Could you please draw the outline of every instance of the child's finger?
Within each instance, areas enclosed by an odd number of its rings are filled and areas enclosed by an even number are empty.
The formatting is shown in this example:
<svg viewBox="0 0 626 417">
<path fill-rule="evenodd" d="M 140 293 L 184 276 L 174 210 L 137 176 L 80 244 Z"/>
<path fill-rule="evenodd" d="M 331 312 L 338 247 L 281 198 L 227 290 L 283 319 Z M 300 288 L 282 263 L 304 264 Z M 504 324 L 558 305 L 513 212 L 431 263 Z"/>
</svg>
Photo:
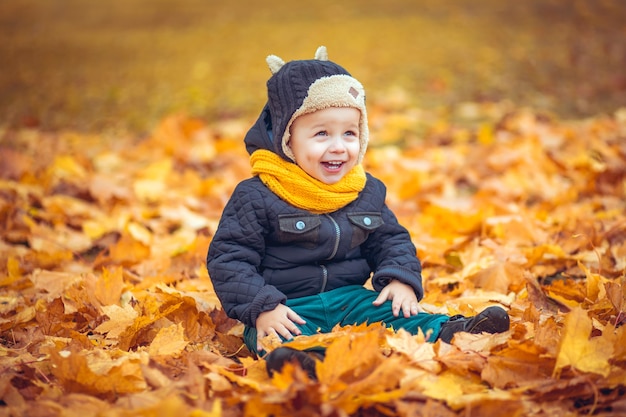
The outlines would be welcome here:
<svg viewBox="0 0 626 417">
<path fill-rule="evenodd" d="M 294 336 L 290 330 L 287 326 L 281 325 L 276 329 L 275 328 L 276 333 L 280 335 L 283 339 L 287 340 L 291 340 Z"/>
<path fill-rule="evenodd" d="M 404 301 L 402 307 L 403 314 L 405 318 L 410 318 L 413 313 L 413 306 L 412 306 L 410 301 Z"/>
<path fill-rule="evenodd" d="M 262 331 L 257 329 L 257 349 L 260 353 L 263 349 L 263 347 L 261 343 L 262 338 L 266 336 L 265 332 Z"/>
<path fill-rule="evenodd" d="M 290 335 L 291 337 L 296 336 L 302 334 L 302 333 L 300 329 L 293 321 L 289 321 L 287 325 L 286 323 L 284 326 L 286 330 Z"/>
<path fill-rule="evenodd" d="M 296 323 L 301 324 L 306 324 L 306 321 L 299 316 L 296 312 L 290 309 L 288 312 L 287 317 L 290 320 Z"/>
<path fill-rule="evenodd" d="M 280 339 L 279 333 L 275 328 L 270 327 L 267 331 L 257 330 L 257 347 L 261 347 L 262 350 L 261 340 L 265 337 L 270 335 L 277 338 L 278 339 Z M 285 339 L 289 339 L 292 337 L 285 337 Z M 281 336 L 283 332 L 283 331 L 280 332 Z M 288 331 L 286 332 L 291 336 Z"/>
<path fill-rule="evenodd" d="M 378 295 L 376 299 L 374 300 L 372 304 L 378 306 L 385 302 L 388 298 L 387 292 L 385 288 L 378 294 Z"/>
</svg>

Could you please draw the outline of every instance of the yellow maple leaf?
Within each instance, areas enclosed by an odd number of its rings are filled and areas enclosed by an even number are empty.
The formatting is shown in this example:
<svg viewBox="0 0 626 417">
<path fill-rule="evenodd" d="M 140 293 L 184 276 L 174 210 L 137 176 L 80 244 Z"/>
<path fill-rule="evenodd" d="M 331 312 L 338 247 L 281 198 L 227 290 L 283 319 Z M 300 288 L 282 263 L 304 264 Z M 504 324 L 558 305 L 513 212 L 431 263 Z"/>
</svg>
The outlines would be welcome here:
<svg viewBox="0 0 626 417">
<path fill-rule="evenodd" d="M 148 247 L 151 245 L 153 239 L 152 232 L 148 228 L 141 224 L 133 221 L 132 221 L 127 224 L 126 229 L 128 233 L 132 238 Z"/>
<path fill-rule="evenodd" d="M 150 345 L 149 350 L 150 356 L 167 356 L 165 355 L 175 356 L 179 355 L 189 343 L 184 336 L 184 327 L 179 323 L 160 329 L 156 336 Z"/>
<path fill-rule="evenodd" d="M 19 280 L 22 276 L 19 260 L 11 255 L 7 260 L 6 269 L 7 267 L 7 277 L 0 277 L 0 287 L 9 285 Z"/>
<path fill-rule="evenodd" d="M 574 307 L 565 319 L 563 335 L 559 343 L 557 358 L 554 370 L 554 375 L 559 375 L 562 369 L 568 366 L 573 367 L 581 371 L 594 373 L 602 375 L 606 377 L 610 372 L 610 366 L 609 361 L 613 353 L 613 347 L 611 343 L 607 343 L 601 336 L 590 339 L 592 328 L 592 321 L 584 310 L 579 307 Z"/>
<path fill-rule="evenodd" d="M 435 360 L 434 344 L 426 342 L 423 334 L 416 336 L 412 335 L 404 329 L 399 329 L 394 335 L 387 335 L 387 343 L 393 350 L 409 357 L 412 363 L 425 370 L 435 373 L 441 372 L 441 364 Z"/>
<path fill-rule="evenodd" d="M 609 280 L 601 276 L 602 275 L 592 273 L 585 265 L 578 261 L 578 265 L 582 270 L 585 274 L 586 278 L 586 282 L 587 298 L 592 301 L 604 300 L 607 296 L 605 286 L 606 283 L 610 282 Z"/>
<path fill-rule="evenodd" d="M 195 230 L 189 229 L 182 229 L 182 228 L 172 233 L 164 236 L 154 237 L 151 247 L 151 255 L 155 258 L 176 256 L 187 252 L 194 243 L 196 239 L 196 234 Z"/>
<path fill-rule="evenodd" d="M 138 315 L 138 314 L 130 304 L 125 304 L 123 308 L 117 305 L 102 306 L 102 310 L 105 315 L 109 317 L 109 320 L 104 322 L 93 330 L 99 333 L 106 334 L 108 339 L 114 339 L 118 337 L 130 326 L 134 323 Z"/>
<path fill-rule="evenodd" d="M 171 159 L 167 158 L 153 162 L 139 173 L 139 178 L 134 181 L 133 186 L 133 191 L 138 198 L 143 201 L 160 201 L 168 189 L 166 182 L 172 171 L 173 164 Z"/>
<path fill-rule="evenodd" d="M 48 175 L 59 178 L 81 179 L 86 177 L 87 173 L 86 169 L 73 157 L 68 155 L 56 156 L 53 164 L 49 168 Z"/>
<path fill-rule="evenodd" d="M 429 397 L 446 401 L 453 401 L 464 394 L 464 387 L 468 385 L 467 379 L 463 378 L 456 374 L 447 371 L 439 375 L 427 374 L 422 375 L 422 377 L 414 381 L 413 385 L 420 388 L 423 393 Z"/>
</svg>

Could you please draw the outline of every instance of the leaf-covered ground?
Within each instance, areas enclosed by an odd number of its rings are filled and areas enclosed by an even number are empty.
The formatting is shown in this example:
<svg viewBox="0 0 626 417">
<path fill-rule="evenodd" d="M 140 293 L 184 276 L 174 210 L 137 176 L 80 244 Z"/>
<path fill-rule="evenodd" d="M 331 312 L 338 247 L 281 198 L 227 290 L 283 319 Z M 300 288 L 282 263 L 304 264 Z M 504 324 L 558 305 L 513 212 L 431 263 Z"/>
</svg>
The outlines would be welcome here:
<svg viewBox="0 0 626 417">
<path fill-rule="evenodd" d="M 355 415 L 444 416 L 529 415 L 533 416 L 622 415 L 626 412 L 626 190 L 626 116 L 623 109 L 612 116 L 573 121 L 551 119 L 528 110 L 476 104 L 457 109 L 464 117 L 484 120 L 478 129 L 461 128 L 436 115 L 396 102 L 370 109 L 373 143 L 367 157 L 367 168 L 387 182 L 391 207 L 410 230 L 424 264 L 427 294 L 423 305 L 428 311 L 470 315 L 493 303 L 504 306 L 513 318 L 510 332 L 499 335 L 461 335 L 450 344 L 425 342 L 423 337 L 388 331 L 377 325 L 339 328 L 333 334 L 295 340 L 300 348 L 323 343 L 329 350 L 315 383 L 293 367 L 269 380 L 262 359 L 254 359 L 242 344 L 240 324 L 226 318 L 211 287 L 204 264 L 205 254 L 222 207 L 237 181 L 249 175 L 248 161 L 240 139 L 252 120 L 234 119 L 209 124 L 177 115 L 164 119 L 144 141 L 119 140 L 113 149 L 99 138 L 69 131 L 50 134 L 35 130 L 6 130 L 0 149 L 0 391 L 0 414 L 15 416 L 232 416 Z M 409 133 L 417 126 L 427 126 L 420 136 Z M 404 148 L 393 145 L 401 136 Z"/>
<path fill-rule="evenodd" d="M 111 0 L 107 2 L 10 0 L 0 2 L 0 375 L 0 416 L 329 416 L 621 416 L 626 414 L 626 181 L 626 108 L 624 26 L 626 8 L 621 0 L 439 1 L 349 1 L 338 3 L 314 0 L 289 8 L 282 1 L 213 3 L 202 0 Z M 241 325 L 227 318 L 219 305 L 203 262 L 223 206 L 237 182 L 250 174 L 242 139 L 264 101 L 265 54 L 278 53 L 286 59 L 302 58 L 321 44 L 367 86 L 372 141 L 366 157 L 367 169 L 386 182 L 389 204 L 410 231 L 424 265 L 427 311 L 470 315 L 493 303 L 504 306 L 513 318 L 510 332 L 500 335 L 460 335 L 450 345 L 383 329 L 379 325 L 339 328 L 330 335 L 296 339 L 294 346 L 329 346 L 316 383 L 292 367 L 270 380 L 263 364 L 243 347 Z"/>
</svg>

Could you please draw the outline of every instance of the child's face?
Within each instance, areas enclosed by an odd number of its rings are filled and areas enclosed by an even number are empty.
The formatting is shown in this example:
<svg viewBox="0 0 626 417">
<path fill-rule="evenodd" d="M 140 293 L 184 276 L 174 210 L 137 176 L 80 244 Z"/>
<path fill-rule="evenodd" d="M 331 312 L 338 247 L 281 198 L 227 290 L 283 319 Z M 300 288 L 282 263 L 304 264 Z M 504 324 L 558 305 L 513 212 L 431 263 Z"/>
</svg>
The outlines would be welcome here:
<svg viewBox="0 0 626 417">
<path fill-rule="evenodd" d="M 354 108 L 346 108 L 333 107 L 320 110 L 297 117 L 293 122 L 290 129 L 290 138 L 288 145 L 294 154 L 297 165 L 311 176 L 326 184 L 333 184 L 339 181 L 356 165 L 360 149 L 359 132 L 360 111 Z"/>
</svg>

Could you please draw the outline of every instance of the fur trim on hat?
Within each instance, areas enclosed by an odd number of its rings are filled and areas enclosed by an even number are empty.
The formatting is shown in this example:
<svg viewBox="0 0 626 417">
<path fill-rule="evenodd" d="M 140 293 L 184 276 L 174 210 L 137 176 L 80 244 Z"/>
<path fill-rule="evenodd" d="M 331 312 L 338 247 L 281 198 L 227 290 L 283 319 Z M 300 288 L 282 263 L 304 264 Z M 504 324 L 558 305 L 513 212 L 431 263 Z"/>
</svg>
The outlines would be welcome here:
<svg viewBox="0 0 626 417">
<path fill-rule="evenodd" d="M 332 107 L 346 107 L 355 108 L 359 110 L 361 114 L 359 125 L 359 135 L 360 147 L 358 161 L 360 163 L 365 153 L 368 144 L 369 132 L 367 122 L 367 113 L 365 105 L 365 94 L 363 86 L 354 78 L 348 75 L 342 74 L 319 78 L 309 87 L 307 95 L 303 102 L 302 106 L 295 111 L 288 122 L 283 136 L 281 141 L 283 151 L 288 158 L 295 161 L 295 157 L 291 149 L 288 145 L 290 137 L 290 128 L 297 117 L 306 114 Z"/>
</svg>

